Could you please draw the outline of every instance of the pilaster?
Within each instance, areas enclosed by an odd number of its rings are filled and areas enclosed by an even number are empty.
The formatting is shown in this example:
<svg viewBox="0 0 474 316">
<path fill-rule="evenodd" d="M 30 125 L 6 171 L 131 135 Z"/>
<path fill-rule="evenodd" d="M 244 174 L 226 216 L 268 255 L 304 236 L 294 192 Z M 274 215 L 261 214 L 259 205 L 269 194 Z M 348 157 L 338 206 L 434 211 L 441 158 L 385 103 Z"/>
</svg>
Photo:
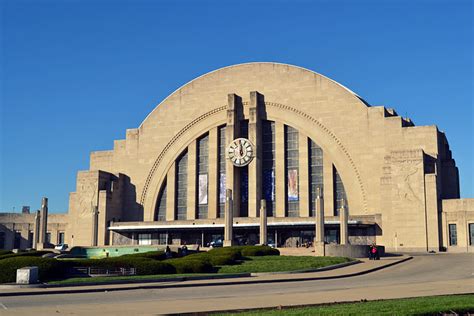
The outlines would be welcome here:
<svg viewBox="0 0 474 316">
<path fill-rule="evenodd" d="M 260 207 L 260 202 L 262 195 L 262 148 L 261 125 L 261 115 L 263 111 L 264 101 L 263 95 L 253 90 L 250 94 L 249 121 L 248 130 L 250 142 L 255 146 L 255 158 L 249 163 L 248 168 L 249 197 L 248 208 L 249 211 L 248 216 L 253 218 L 257 217 Z"/>
<path fill-rule="evenodd" d="M 186 215 L 187 220 L 191 220 L 196 219 L 196 185 L 197 181 L 196 172 L 196 164 L 197 142 L 195 138 L 188 146 L 188 154 L 187 177 L 187 217 Z"/>
<path fill-rule="evenodd" d="M 228 94 L 228 106 L 227 110 L 226 131 L 226 148 L 234 139 L 238 137 L 239 133 L 239 113 L 242 111 L 239 111 L 239 106 L 241 109 L 241 98 L 235 94 Z M 227 158 L 227 151 L 226 154 L 226 189 L 229 190 L 233 193 L 233 205 L 234 203 L 233 212 L 235 217 L 238 217 L 240 214 L 240 188 L 239 173 L 237 169 L 233 164 L 230 159 Z"/>
<path fill-rule="evenodd" d="M 276 217 L 285 217 L 286 211 L 286 191 L 285 162 L 284 133 L 284 124 L 280 122 L 275 122 L 275 205 Z"/>
<path fill-rule="evenodd" d="M 300 204 L 299 202 L 300 212 L 299 210 L 300 217 L 309 217 L 310 212 L 309 207 L 310 207 L 309 198 L 309 176 L 308 141 L 308 137 L 300 132 L 299 133 L 299 188 L 299 192 Z"/>
<path fill-rule="evenodd" d="M 218 188 L 219 184 L 218 173 L 218 130 L 216 126 L 209 131 L 209 142 L 208 175 L 208 218 L 213 219 L 217 218 L 218 206 Z"/>
</svg>

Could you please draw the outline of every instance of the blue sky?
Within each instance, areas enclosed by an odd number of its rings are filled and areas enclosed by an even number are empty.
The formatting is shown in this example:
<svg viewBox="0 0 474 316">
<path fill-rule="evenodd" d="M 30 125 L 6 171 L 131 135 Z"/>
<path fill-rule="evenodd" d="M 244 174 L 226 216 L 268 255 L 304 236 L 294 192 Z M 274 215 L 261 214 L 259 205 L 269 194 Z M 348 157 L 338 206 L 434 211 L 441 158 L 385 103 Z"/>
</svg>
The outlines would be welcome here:
<svg viewBox="0 0 474 316">
<path fill-rule="evenodd" d="M 69 192 L 75 191 L 76 171 L 88 169 L 90 151 L 112 149 L 114 139 L 124 139 L 126 128 L 135 128 L 157 104 L 178 87 L 198 76 L 218 68 L 238 63 L 257 61 L 272 61 L 293 64 L 313 70 L 334 79 L 358 94 L 371 104 L 392 107 L 401 115 L 410 117 L 417 125 L 436 125 L 447 134 L 461 177 L 461 196 L 474 198 L 473 135 L 473 7 L 471 1 L 328 1 L 148 1 L 0 0 L 1 12 L 0 125 L 0 211 L 19 211 L 24 204 L 39 209 L 42 196 L 49 196 L 51 212 L 67 212 Z"/>
</svg>

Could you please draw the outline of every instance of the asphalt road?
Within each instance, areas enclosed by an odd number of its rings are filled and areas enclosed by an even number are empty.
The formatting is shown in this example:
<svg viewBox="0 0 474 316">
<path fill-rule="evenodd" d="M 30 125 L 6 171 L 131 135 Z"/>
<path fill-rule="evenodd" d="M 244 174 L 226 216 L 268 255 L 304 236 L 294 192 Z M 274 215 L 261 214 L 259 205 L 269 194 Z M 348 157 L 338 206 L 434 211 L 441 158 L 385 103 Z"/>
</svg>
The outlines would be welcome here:
<svg viewBox="0 0 474 316">
<path fill-rule="evenodd" d="M 334 302 L 422 296 L 448 294 L 474 293 L 474 254 L 416 255 L 413 260 L 369 274 L 341 279 L 254 284 L 207 286 L 180 288 L 135 290 L 99 293 L 67 294 L 28 296 L 0 297 L 0 314 L 37 315 L 65 314 L 70 315 L 80 314 L 141 315 L 162 314 L 233 309 L 239 309 L 285 305 L 298 305 Z"/>
</svg>

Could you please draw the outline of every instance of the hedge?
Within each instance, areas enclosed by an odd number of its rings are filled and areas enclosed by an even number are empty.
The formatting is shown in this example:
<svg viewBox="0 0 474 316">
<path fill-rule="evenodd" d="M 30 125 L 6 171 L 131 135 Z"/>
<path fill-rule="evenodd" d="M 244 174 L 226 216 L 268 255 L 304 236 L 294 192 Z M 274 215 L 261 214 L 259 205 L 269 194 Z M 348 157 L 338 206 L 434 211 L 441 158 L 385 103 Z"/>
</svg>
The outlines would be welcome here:
<svg viewBox="0 0 474 316">
<path fill-rule="evenodd" d="M 192 273 L 207 273 L 214 272 L 214 268 L 212 264 L 208 260 L 195 258 L 196 259 L 182 258 L 177 259 L 169 259 L 164 262 L 170 264 L 175 268 L 177 274 Z"/>
<path fill-rule="evenodd" d="M 242 256 L 279 256 L 280 254 L 279 250 L 276 249 L 268 246 L 242 246 L 240 247 Z"/>
<path fill-rule="evenodd" d="M 148 252 L 133 254 L 126 254 L 119 257 L 121 258 L 147 258 L 157 260 L 162 260 L 166 259 L 166 255 L 164 251 L 152 251 Z"/>
<path fill-rule="evenodd" d="M 0 250 L 0 256 L 2 256 L 8 254 L 12 254 L 13 252 L 9 250 Z"/>
<path fill-rule="evenodd" d="M 3 254 L 5 255 L 0 255 L 0 260 L 16 257 L 40 257 L 44 255 L 45 254 L 51 253 L 51 251 L 30 251 L 26 252 L 14 253 Z"/>
<path fill-rule="evenodd" d="M 37 266 L 39 269 L 39 280 L 44 281 L 64 277 L 65 273 L 65 269 L 61 262 L 55 259 L 27 256 L 22 256 L 18 257 L 7 258 L 0 261 L 0 283 L 15 282 L 16 280 L 16 270 L 24 267 L 31 266 Z"/>
</svg>

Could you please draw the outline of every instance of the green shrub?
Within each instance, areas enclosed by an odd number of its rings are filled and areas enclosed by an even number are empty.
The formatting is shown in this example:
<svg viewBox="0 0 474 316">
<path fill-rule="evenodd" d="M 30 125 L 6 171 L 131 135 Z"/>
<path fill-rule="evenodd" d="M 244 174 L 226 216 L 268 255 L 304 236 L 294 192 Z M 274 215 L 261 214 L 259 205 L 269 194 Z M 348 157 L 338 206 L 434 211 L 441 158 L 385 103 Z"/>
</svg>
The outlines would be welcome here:
<svg viewBox="0 0 474 316">
<path fill-rule="evenodd" d="M 14 252 L 7 250 L 0 250 L 0 256 L 7 255 L 7 254 L 11 254 Z"/>
<path fill-rule="evenodd" d="M 147 258 L 157 260 L 162 260 L 166 259 L 166 256 L 164 252 L 162 251 L 151 251 L 149 252 L 140 253 L 134 254 L 128 254 L 120 256 L 122 258 Z"/>
<path fill-rule="evenodd" d="M 226 247 L 222 248 L 215 248 L 208 251 L 208 254 L 218 256 L 227 255 L 231 256 L 233 260 L 236 260 L 241 259 L 242 255 L 240 247 Z"/>
<path fill-rule="evenodd" d="M 246 256 L 244 257 L 251 256 L 276 256 L 280 255 L 280 254 L 279 250 L 273 248 L 268 246 L 242 246 L 240 247 L 242 256 Z"/>
<path fill-rule="evenodd" d="M 50 251 L 29 251 L 27 252 L 13 253 L 3 254 L 5 255 L 0 255 L 0 260 L 9 258 L 18 257 L 40 257 L 45 254 L 50 253 L 52 252 Z"/>
<path fill-rule="evenodd" d="M 192 259 L 188 258 L 186 259 L 182 258 L 165 260 L 165 262 L 171 264 L 175 269 L 177 274 L 192 273 L 209 273 L 214 271 L 212 264 L 204 257 L 200 259 L 196 258 Z"/>
<path fill-rule="evenodd" d="M 134 262 L 134 266 L 137 270 L 137 274 L 140 275 L 145 275 L 168 274 L 172 274 L 176 273 L 176 268 L 171 264 L 164 262 L 149 259 L 147 260 L 141 260 Z"/>
<path fill-rule="evenodd" d="M 58 261 L 56 259 L 26 256 L 22 256 L 18 257 L 7 258 L 0 261 L 0 283 L 12 282 L 16 282 L 16 271 L 17 269 L 29 266 L 37 266 L 39 270 L 39 278 L 41 281 L 45 281 L 57 278 L 60 278 L 64 276 L 65 270 L 62 264 Z"/>
</svg>

